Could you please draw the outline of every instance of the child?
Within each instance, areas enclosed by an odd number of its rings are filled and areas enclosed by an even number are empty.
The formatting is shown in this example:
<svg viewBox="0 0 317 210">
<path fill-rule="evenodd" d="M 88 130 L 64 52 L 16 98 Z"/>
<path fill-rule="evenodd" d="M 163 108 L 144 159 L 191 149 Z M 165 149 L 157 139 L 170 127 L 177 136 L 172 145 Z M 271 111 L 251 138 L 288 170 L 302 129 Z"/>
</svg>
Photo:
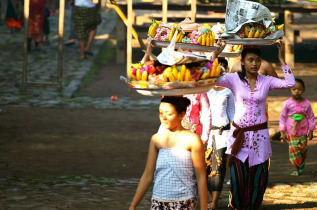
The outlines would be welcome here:
<svg viewBox="0 0 317 210">
<path fill-rule="evenodd" d="M 167 131 L 163 132 L 159 132 L 153 135 L 150 142 L 148 157 L 146 165 L 138 186 L 133 200 L 129 208 L 131 210 L 135 209 L 154 180 L 153 192 L 152 194 L 151 209 L 184 209 L 193 210 L 197 208 L 197 195 L 199 195 L 200 203 L 200 209 L 207 210 L 207 188 L 205 168 L 204 153 L 205 148 L 201 140 L 198 135 L 184 128 L 181 123 L 186 111 L 187 107 L 190 103 L 189 99 L 182 97 L 172 97 L 168 96 L 161 99 L 159 110 L 159 117 L 162 125 Z"/>
<path fill-rule="evenodd" d="M 305 86 L 303 80 L 299 79 L 295 79 L 296 85 L 290 89 L 292 97 L 287 100 L 284 105 L 280 118 L 279 127 L 281 132 L 281 136 L 285 141 L 288 135 L 289 147 L 289 158 L 291 162 L 295 168 L 295 171 L 290 175 L 297 176 L 304 171 L 305 166 L 305 162 L 307 151 L 307 137 L 310 141 L 313 137 L 313 132 L 316 128 L 315 127 L 316 123 L 313 111 L 309 101 L 301 96 L 305 90 Z"/>
</svg>

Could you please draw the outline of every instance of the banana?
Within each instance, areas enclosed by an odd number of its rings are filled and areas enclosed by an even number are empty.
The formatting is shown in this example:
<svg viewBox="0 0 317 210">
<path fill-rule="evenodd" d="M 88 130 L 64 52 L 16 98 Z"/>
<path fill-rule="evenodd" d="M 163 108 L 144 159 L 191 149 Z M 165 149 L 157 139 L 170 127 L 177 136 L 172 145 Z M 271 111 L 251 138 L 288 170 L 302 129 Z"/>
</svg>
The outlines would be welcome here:
<svg viewBox="0 0 317 210">
<path fill-rule="evenodd" d="M 182 81 L 183 81 L 185 77 L 186 69 L 186 65 L 183 64 L 181 68 L 181 72 L 180 70 Z"/>
<path fill-rule="evenodd" d="M 255 32 L 253 37 L 256 38 L 258 38 L 260 34 L 259 30 L 255 30 L 257 31 Z"/>
<path fill-rule="evenodd" d="M 141 80 L 143 81 L 147 81 L 148 77 L 148 71 L 144 71 L 142 74 Z"/>
<path fill-rule="evenodd" d="M 163 80 L 164 82 L 168 82 L 168 78 L 167 74 L 163 74 Z"/>
<path fill-rule="evenodd" d="M 198 38 L 197 43 L 201 44 L 202 42 L 202 35 Z"/>
<path fill-rule="evenodd" d="M 210 35 L 208 35 L 210 34 L 206 35 L 206 46 L 210 46 Z"/>
<path fill-rule="evenodd" d="M 216 69 L 213 67 L 210 71 L 210 75 L 208 76 L 212 77 L 216 77 L 214 76 L 215 74 Z"/>
<path fill-rule="evenodd" d="M 185 79 L 182 77 L 182 73 L 180 72 L 178 72 L 177 79 L 179 81 L 183 81 Z"/>
<path fill-rule="evenodd" d="M 167 74 L 172 73 L 172 67 L 168 67 L 164 70 L 164 74 L 169 75 Z"/>
<path fill-rule="evenodd" d="M 138 81 L 142 80 L 142 76 L 140 70 L 141 69 L 137 69 L 136 74 L 136 78 Z"/>
<path fill-rule="evenodd" d="M 234 52 L 238 49 L 239 45 L 234 45 L 233 48 L 233 52 Z"/>
<path fill-rule="evenodd" d="M 184 35 L 181 31 L 181 35 L 179 39 L 179 42 L 182 42 L 182 40 L 184 36 Z"/>
<path fill-rule="evenodd" d="M 176 81 L 176 80 L 173 74 L 171 72 L 169 75 L 168 73 L 168 78 L 170 82 L 172 82 Z"/>
<path fill-rule="evenodd" d="M 277 29 L 277 30 L 281 30 L 284 29 L 284 24 L 282 24 L 278 26 Z"/>
<path fill-rule="evenodd" d="M 262 38 L 264 36 L 265 32 L 265 30 L 262 30 L 260 33 L 259 37 Z"/>
<path fill-rule="evenodd" d="M 209 76 L 210 72 L 210 71 L 207 72 L 202 74 L 201 78 L 199 79 L 205 79 Z"/>
<path fill-rule="evenodd" d="M 213 32 L 212 32 L 210 36 L 210 46 L 213 46 L 215 42 L 215 40 Z"/>
<path fill-rule="evenodd" d="M 185 77 L 185 81 L 190 81 L 191 79 L 191 74 L 189 69 L 186 69 Z"/>
<path fill-rule="evenodd" d="M 132 70 L 134 69 L 130 68 L 129 73 L 129 78 L 134 79 L 132 80 L 136 80 L 136 74 L 135 76 L 132 72 L 134 71 Z"/>
<path fill-rule="evenodd" d="M 238 48 L 235 50 L 238 51 L 242 50 L 243 46 L 244 45 L 238 45 Z"/>
<path fill-rule="evenodd" d="M 202 36 L 202 40 L 201 45 L 205 46 L 206 44 L 206 34 L 205 32 Z"/>
<path fill-rule="evenodd" d="M 162 21 L 157 21 L 152 17 L 151 16 L 152 24 L 149 28 L 148 33 L 151 37 L 155 37 L 156 33 L 156 31 L 158 27 L 161 22 Z"/>
<path fill-rule="evenodd" d="M 253 26 L 252 28 L 248 35 L 248 38 L 253 38 L 253 36 L 255 32 L 255 30 Z"/>
<path fill-rule="evenodd" d="M 168 39 L 170 42 L 175 32 L 176 28 L 174 27 L 172 27 L 172 28 L 169 35 Z"/>
<path fill-rule="evenodd" d="M 178 70 L 177 70 L 175 65 L 173 65 L 172 68 L 172 73 L 175 79 L 176 78 L 178 77 Z"/>
<path fill-rule="evenodd" d="M 248 31 L 248 27 L 246 25 L 244 29 L 245 35 L 245 37 L 248 37 L 249 32 Z"/>
<path fill-rule="evenodd" d="M 178 33 L 176 37 L 176 38 L 175 42 L 179 42 L 179 39 L 181 35 L 181 33 Z"/>
<path fill-rule="evenodd" d="M 218 77 L 220 73 L 221 67 L 219 64 L 216 68 L 215 73 L 215 75 L 213 76 Z"/>
<path fill-rule="evenodd" d="M 213 66 L 217 66 L 218 64 L 218 59 L 217 57 L 213 63 Z"/>
</svg>

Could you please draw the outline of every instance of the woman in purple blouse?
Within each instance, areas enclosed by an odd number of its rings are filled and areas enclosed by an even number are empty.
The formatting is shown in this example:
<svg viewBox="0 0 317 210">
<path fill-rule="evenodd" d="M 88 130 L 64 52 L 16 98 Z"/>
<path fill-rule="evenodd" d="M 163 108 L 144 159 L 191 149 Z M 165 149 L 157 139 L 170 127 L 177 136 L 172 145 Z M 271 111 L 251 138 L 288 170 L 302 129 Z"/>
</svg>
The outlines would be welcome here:
<svg viewBox="0 0 317 210">
<path fill-rule="evenodd" d="M 278 57 L 283 69 L 284 79 L 281 79 L 269 76 L 265 76 L 258 73 L 262 58 L 260 48 L 246 48 L 242 51 L 241 58 L 241 63 L 242 71 L 225 75 L 221 77 L 217 85 L 227 87 L 233 92 L 236 110 L 230 133 L 226 154 L 231 155 L 230 166 L 231 175 L 230 182 L 230 197 L 229 204 L 230 208 L 243 210 L 250 209 L 259 209 L 268 183 L 268 173 L 269 159 L 272 154 L 265 112 L 265 106 L 266 100 L 269 90 L 276 89 L 290 88 L 295 85 L 295 80 L 291 70 L 285 62 L 283 56 L 284 54 L 282 41 L 278 41 L 277 46 L 279 50 Z M 222 45 L 219 50 L 213 52 L 212 57 L 215 59 L 224 46 Z"/>
</svg>

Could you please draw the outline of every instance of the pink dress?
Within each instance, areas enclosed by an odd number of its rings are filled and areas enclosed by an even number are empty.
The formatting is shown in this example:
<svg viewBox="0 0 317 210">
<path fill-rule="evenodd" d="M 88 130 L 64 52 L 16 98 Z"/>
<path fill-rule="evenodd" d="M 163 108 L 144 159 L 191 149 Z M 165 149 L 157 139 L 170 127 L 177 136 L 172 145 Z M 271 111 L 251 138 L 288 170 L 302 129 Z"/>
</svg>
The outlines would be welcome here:
<svg viewBox="0 0 317 210">
<path fill-rule="evenodd" d="M 294 100 L 295 99 L 289 98 L 290 99 L 286 100 L 282 111 L 280 116 L 279 129 L 282 130 L 286 130 L 289 135 L 294 135 L 300 136 L 307 135 L 308 130 L 316 130 L 316 123 L 314 114 L 309 100 L 305 99 L 305 100 L 299 103 Z M 307 117 L 303 118 L 300 122 L 298 122 L 294 130 L 293 129 L 293 125 L 294 127 L 296 121 L 289 117 L 294 115 L 295 114 L 300 114 L 305 116 Z"/>
<path fill-rule="evenodd" d="M 233 92 L 235 104 L 235 111 L 234 122 L 241 128 L 259 124 L 266 122 L 265 109 L 266 98 L 269 90 L 276 89 L 289 88 L 295 86 L 295 80 L 291 70 L 287 65 L 282 67 L 285 80 L 269 76 L 258 74 L 255 89 L 251 91 L 249 84 L 240 80 L 238 73 L 227 74 L 219 79 L 218 85 L 229 88 Z M 262 129 L 264 130 L 252 131 L 248 131 L 244 133 L 245 138 L 241 150 L 235 157 L 244 162 L 248 158 L 250 167 L 256 165 L 263 163 L 271 157 L 272 153 L 270 142 L 268 129 Z M 236 127 L 232 126 L 230 132 L 230 136 L 226 153 L 231 155 L 231 150 L 235 139 L 232 134 Z"/>
<path fill-rule="evenodd" d="M 196 94 L 184 95 L 184 97 L 188 98 L 191 102 L 191 103 L 187 108 L 187 110 L 184 119 L 185 120 L 194 125 L 198 125 L 196 127 L 196 133 L 200 136 L 203 141 L 207 141 L 208 139 L 211 127 L 211 113 L 209 109 L 209 103 L 208 98 L 206 93 L 201 93 L 203 94 Z"/>
</svg>

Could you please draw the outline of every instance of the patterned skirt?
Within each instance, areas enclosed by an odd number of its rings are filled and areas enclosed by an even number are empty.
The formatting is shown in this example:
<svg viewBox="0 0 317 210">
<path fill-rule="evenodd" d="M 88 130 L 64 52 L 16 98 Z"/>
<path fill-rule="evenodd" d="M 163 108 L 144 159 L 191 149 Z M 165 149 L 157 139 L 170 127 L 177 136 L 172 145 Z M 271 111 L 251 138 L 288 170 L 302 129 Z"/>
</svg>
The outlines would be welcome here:
<svg viewBox="0 0 317 210">
<path fill-rule="evenodd" d="M 259 209 L 263 200 L 263 198 L 268 182 L 268 175 L 269 159 L 263 163 L 250 167 L 248 163 L 248 157 L 244 163 L 235 157 L 231 157 L 231 161 L 230 170 L 231 172 L 229 198 L 229 209 L 248 210 Z"/>
<path fill-rule="evenodd" d="M 212 148 L 207 148 L 205 154 L 206 167 L 207 181 L 208 192 L 217 191 L 222 191 L 223 185 L 224 180 L 226 172 L 226 153 L 225 155 L 226 148 L 216 149 L 215 137 L 213 134 L 212 139 Z"/>
<path fill-rule="evenodd" d="M 164 202 L 153 199 L 151 201 L 151 210 L 181 210 L 179 209 L 186 210 L 196 210 L 197 208 L 197 199 L 195 198 L 190 198 L 190 199 L 179 201 Z"/>
<path fill-rule="evenodd" d="M 81 41 L 87 39 L 90 32 L 96 28 L 101 22 L 101 18 L 99 10 L 99 6 L 98 8 L 97 6 L 93 8 L 75 7 L 74 12 L 74 31 L 77 38 Z"/>
<path fill-rule="evenodd" d="M 296 171 L 303 172 L 305 167 L 305 162 L 307 155 L 307 136 L 305 135 L 298 137 L 299 136 L 288 135 L 289 145 L 289 159 L 295 168 Z"/>
</svg>

